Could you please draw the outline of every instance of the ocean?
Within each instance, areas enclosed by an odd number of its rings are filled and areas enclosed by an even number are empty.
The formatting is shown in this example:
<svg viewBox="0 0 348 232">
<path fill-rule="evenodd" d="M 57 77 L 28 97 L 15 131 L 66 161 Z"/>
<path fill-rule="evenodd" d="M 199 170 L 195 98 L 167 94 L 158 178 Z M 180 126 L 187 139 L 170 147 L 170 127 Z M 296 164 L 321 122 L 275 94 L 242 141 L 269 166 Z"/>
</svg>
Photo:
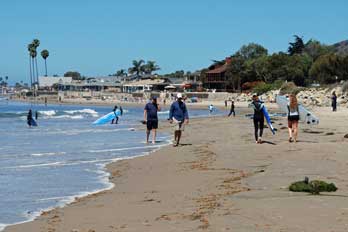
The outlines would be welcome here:
<svg viewBox="0 0 348 232">
<path fill-rule="evenodd" d="M 39 215 L 42 211 L 61 206 L 73 201 L 75 197 L 85 195 L 114 187 L 108 180 L 108 174 L 105 170 L 105 165 L 114 161 L 145 155 L 171 143 L 171 134 L 158 133 L 156 144 L 145 144 L 145 132 L 141 130 L 135 130 L 143 118 L 143 107 L 124 107 L 124 115 L 120 117 L 119 124 L 115 125 L 108 124 L 100 126 L 93 126 L 92 122 L 111 111 L 113 107 L 98 106 L 46 105 L 22 103 L 0 100 L 0 231 L 7 225 L 28 221 L 32 220 Z M 38 127 L 28 128 L 26 121 L 26 116 L 29 109 L 39 112 Z M 190 117 L 205 117 L 209 115 L 208 110 L 189 109 Z M 168 116 L 168 108 L 164 108 L 159 114 L 159 118 L 165 120 Z M 213 114 L 217 115 L 223 113 L 218 111 Z"/>
</svg>

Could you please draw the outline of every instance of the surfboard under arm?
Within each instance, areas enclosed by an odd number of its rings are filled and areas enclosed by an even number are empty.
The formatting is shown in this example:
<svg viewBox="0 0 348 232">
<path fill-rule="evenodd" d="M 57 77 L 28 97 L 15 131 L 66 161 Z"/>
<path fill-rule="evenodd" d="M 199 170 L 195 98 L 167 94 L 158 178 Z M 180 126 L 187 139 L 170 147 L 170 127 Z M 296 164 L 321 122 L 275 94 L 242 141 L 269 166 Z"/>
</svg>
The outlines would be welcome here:
<svg viewBox="0 0 348 232">
<path fill-rule="evenodd" d="M 262 108 L 264 115 L 264 116 L 269 127 L 273 135 L 275 134 L 275 130 L 272 124 L 271 119 L 268 112 L 266 107 L 265 106 Z"/>
</svg>

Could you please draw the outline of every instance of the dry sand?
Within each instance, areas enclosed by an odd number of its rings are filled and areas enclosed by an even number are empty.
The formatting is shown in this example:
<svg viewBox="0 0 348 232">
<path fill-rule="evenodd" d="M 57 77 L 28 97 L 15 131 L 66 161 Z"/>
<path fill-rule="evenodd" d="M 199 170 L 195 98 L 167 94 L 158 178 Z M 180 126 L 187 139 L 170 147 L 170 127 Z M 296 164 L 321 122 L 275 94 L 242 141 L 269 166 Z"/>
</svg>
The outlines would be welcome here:
<svg viewBox="0 0 348 232">
<path fill-rule="evenodd" d="M 83 198 L 68 206 L 45 213 L 33 222 L 8 227 L 5 232 L 105 232 L 122 231 L 126 232 L 211 231 L 231 231 L 235 232 L 270 231 L 341 232 L 348 230 L 348 141 L 344 136 L 348 131 L 347 110 L 333 113 L 326 108 L 320 108 L 318 112 L 322 124 L 312 127 L 300 123 L 299 143 L 287 143 L 286 119 L 281 119 L 274 121 L 279 133 L 273 137 L 269 130 L 265 128 L 264 143 L 260 145 L 254 144 L 252 122 L 242 115 L 251 110 L 237 108 L 237 117 L 233 118 L 221 117 L 192 120 L 183 135 L 183 145 L 176 148 L 169 146 L 148 156 L 114 163 L 107 166 L 112 175 L 110 179 L 115 185 L 114 189 Z M 287 188 L 291 182 L 302 180 L 306 175 L 311 179 L 320 179 L 335 183 L 339 188 L 337 192 L 316 196 L 303 193 L 291 193 Z M 162 130 L 169 130 L 167 124 L 161 123 Z"/>
</svg>

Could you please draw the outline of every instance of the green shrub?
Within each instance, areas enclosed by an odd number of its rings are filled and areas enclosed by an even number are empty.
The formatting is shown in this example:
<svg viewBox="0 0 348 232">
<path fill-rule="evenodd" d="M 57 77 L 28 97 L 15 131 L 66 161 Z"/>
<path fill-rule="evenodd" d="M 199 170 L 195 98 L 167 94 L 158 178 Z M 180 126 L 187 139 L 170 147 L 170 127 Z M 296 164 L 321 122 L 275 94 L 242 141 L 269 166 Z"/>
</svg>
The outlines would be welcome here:
<svg viewBox="0 0 348 232">
<path fill-rule="evenodd" d="M 253 90 L 257 95 L 261 95 L 273 89 L 273 88 L 272 84 L 260 83 L 261 84 L 257 84 L 253 89 Z"/>
<path fill-rule="evenodd" d="M 320 192 L 334 192 L 338 189 L 337 188 L 333 183 L 327 183 L 324 181 L 318 180 L 314 180 L 309 182 L 307 181 L 300 181 L 292 183 L 289 187 L 289 190 L 295 192 L 307 192 L 313 194 L 320 194 Z"/>
</svg>

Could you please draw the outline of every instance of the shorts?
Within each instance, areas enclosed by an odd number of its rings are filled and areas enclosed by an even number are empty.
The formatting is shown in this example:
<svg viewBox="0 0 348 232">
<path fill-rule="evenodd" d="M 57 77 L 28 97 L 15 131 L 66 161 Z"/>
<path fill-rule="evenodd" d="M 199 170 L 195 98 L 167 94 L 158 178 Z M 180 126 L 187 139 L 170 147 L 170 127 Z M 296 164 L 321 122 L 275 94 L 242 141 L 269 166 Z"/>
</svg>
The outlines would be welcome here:
<svg viewBox="0 0 348 232">
<path fill-rule="evenodd" d="M 184 131 L 185 127 L 184 121 L 179 121 L 174 118 L 173 117 L 174 130 L 177 131 Z"/>
<path fill-rule="evenodd" d="M 157 129 L 158 127 L 158 120 L 148 120 L 146 124 L 147 124 L 147 130 Z"/>
<path fill-rule="evenodd" d="M 288 128 L 292 129 L 293 122 L 294 123 L 298 123 L 298 120 L 288 120 Z"/>
</svg>

